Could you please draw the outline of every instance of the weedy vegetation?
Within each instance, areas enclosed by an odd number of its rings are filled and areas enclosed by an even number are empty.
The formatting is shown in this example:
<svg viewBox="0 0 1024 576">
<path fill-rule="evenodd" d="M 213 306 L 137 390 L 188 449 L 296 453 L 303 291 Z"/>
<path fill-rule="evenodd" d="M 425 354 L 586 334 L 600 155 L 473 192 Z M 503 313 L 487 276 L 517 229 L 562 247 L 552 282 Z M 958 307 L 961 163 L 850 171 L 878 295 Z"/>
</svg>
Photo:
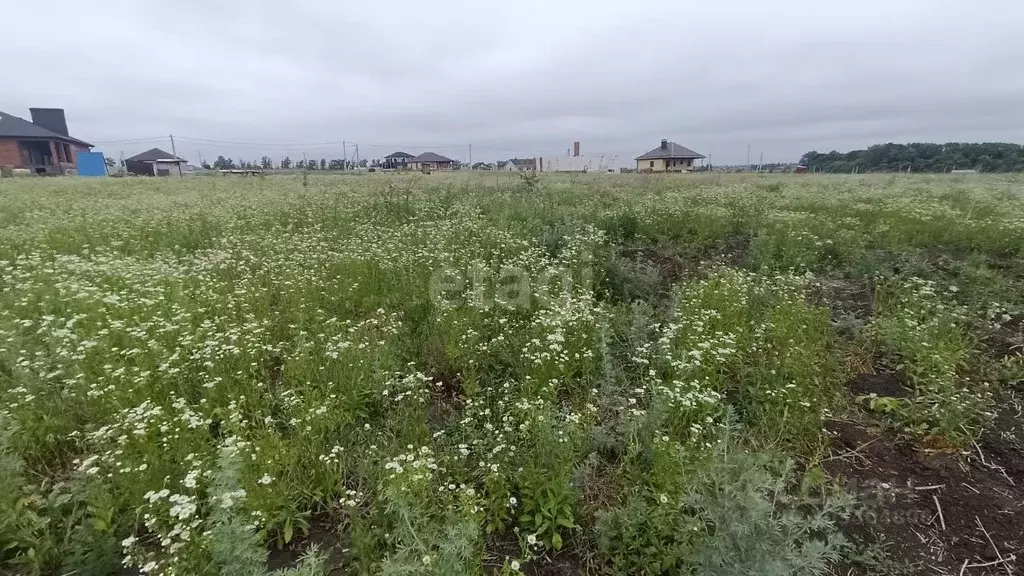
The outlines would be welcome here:
<svg viewBox="0 0 1024 576">
<path fill-rule="evenodd" d="M 533 175 L 524 178 L 464 175 L 320 176 L 238 179 L 0 180 L 0 556 L 0 572 L 19 575 L 140 573 L 150 575 L 313 574 L 825 574 L 868 553 L 841 528 L 857 510 L 856 498 L 819 465 L 829 451 L 828 421 L 854 411 L 874 417 L 896 435 L 935 450 L 969 449 L 991 425 L 1000 398 L 1020 391 L 1022 349 L 1012 337 L 1024 313 L 1024 180 L 1014 176 L 949 177 Z M 844 384 L 865 366 L 891 369 L 905 388 L 904 395 L 853 394 Z"/>
</svg>

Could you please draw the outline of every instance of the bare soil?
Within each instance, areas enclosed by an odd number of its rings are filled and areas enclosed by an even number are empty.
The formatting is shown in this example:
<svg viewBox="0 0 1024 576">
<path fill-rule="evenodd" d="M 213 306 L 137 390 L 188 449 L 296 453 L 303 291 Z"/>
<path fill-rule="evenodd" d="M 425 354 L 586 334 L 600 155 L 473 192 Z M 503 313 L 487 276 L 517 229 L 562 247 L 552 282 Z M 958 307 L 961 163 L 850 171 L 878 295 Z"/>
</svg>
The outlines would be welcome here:
<svg viewBox="0 0 1024 576">
<path fill-rule="evenodd" d="M 289 544 L 280 549 L 270 544 L 267 563 L 270 570 L 278 570 L 284 568 L 291 568 L 297 566 L 303 556 L 314 544 L 319 551 L 327 555 L 325 576 L 331 576 L 344 573 L 345 563 L 343 549 L 343 537 L 337 530 L 337 526 L 332 525 L 325 518 L 313 523 L 307 535 L 299 535 Z"/>
<path fill-rule="evenodd" d="M 899 563 L 909 566 L 914 574 L 978 576 L 992 574 L 1020 574 L 1024 567 L 1024 452 L 1012 436 L 1005 435 L 998 427 L 1011 425 L 1015 418 L 997 419 L 997 427 L 972 450 L 961 453 L 949 453 L 926 451 L 865 421 L 830 421 L 827 427 L 832 436 L 832 456 L 822 464 L 831 475 L 842 478 L 864 504 L 864 509 L 843 528 L 846 534 L 860 543 L 882 543 Z"/>
<path fill-rule="evenodd" d="M 586 573 L 582 559 L 568 548 L 564 548 L 559 552 L 550 552 L 521 566 L 521 571 L 528 576 L 574 576 Z M 519 546 L 512 534 L 499 536 L 493 535 L 488 539 L 484 561 L 484 574 L 489 576 L 499 574 L 506 558 L 517 558 L 520 553 Z M 571 545 L 571 539 L 566 545 Z"/>
<path fill-rule="evenodd" d="M 1009 321 L 1004 323 L 984 340 L 985 344 L 995 358 L 1002 359 L 1024 354 L 1024 315 L 1012 317 Z"/>
<path fill-rule="evenodd" d="M 858 396 L 874 394 L 881 397 L 905 398 L 910 396 L 910 390 L 896 373 L 888 371 L 880 371 L 872 373 L 860 373 L 853 377 L 846 385 L 853 396 Z"/>
</svg>

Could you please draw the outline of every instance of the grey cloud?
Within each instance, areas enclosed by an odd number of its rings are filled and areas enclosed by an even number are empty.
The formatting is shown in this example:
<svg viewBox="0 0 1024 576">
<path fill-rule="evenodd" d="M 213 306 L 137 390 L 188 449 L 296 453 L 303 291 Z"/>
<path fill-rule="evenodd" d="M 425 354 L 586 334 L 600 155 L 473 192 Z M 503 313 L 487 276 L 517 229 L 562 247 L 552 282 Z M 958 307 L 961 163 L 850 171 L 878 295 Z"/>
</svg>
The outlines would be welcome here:
<svg viewBox="0 0 1024 576">
<path fill-rule="evenodd" d="M 979 0 L 968 5 L 945 0 L 863 1 L 857 4 L 790 0 L 771 2 L 724 0 L 714 3 L 521 0 L 515 4 L 396 0 L 366 3 L 197 1 L 146 4 L 119 0 L 88 4 L 77 1 L 52 1 L 44 26 L 27 3 L 7 8 L 4 42 L 17 53 L 0 84 L 0 110 L 25 115 L 29 106 L 61 106 L 76 136 L 97 142 L 177 134 L 186 157 L 204 156 L 341 156 L 339 141 L 359 142 L 362 156 L 380 157 L 400 147 L 415 151 L 433 147 L 452 157 L 485 159 L 558 153 L 580 139 L 585 152 L 618 153 L 624 164 L 666 136 L 709 155 L 719 164 L 744 161 L 748 145 L 769 160 L 791 160 L 808 150 L 848 149 L 890 140 L 1017 140 L 1024 134 L 1024 80 L 1018 59 L 1024 51 L 1024 6 L 1012 0 Z M 144 143 L 111 143 L 98 147 L 109 153 L 145 147 Z"/>
</svg>

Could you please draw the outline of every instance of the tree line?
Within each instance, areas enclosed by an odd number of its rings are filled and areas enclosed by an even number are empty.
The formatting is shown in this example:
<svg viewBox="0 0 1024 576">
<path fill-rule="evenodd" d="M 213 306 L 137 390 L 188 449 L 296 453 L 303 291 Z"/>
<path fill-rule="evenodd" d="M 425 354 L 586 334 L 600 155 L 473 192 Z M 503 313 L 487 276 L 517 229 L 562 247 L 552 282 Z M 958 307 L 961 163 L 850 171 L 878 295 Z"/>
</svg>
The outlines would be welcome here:
<svg viewBox="0 0 1024 576">
<path fill-rule="evenodd" d="M 242 169 L 247 170 L 267 170 L 280 169 L 287 170 L 291 169 L 304 170 L 350 170 L 356 168 L 363 168 L 380 166 L 380 160 L 371 160 L 363 159 L 357 162 L 349 160 L 322 158 L 318 160 L 314 159 L 292 161 L 287 155 L 277 164 L 269 156 L 263 156 L 259 161 L 248 161 L 240 159 L 236 162 L 232 158 L 219 155 L 213 163 L 203 162 L 202 167 L 207 169 L 224 170 Z"/>
<path fill-rule="evenodd" d="M 955 169 L 970 169 L 986 172 L 1015 172 L 1024 171 L 1024 146 L 1010 143 L 917 143 L 903 144 L 885 143 L 871 146 L 865 150 L 855 150 L 844 153 L 833 151 L 826 153 L 811 151 L 802 156 L 800 162 L 811 171 L 839 173 L 862 172 L 897 172 L 901 171 L 924 172 L 948 172 Z"/>
</svg>

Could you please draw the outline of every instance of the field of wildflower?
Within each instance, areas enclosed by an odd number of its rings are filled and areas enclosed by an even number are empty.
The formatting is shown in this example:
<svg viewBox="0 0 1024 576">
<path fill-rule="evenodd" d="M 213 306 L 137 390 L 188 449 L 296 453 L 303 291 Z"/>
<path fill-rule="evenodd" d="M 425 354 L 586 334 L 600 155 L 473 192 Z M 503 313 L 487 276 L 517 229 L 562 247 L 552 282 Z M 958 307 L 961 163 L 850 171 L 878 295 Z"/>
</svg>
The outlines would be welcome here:
<svg viewBox="0 0 1024 576">
<path fill-rule="evenodd" d="M 866 176 L 446 175 L 399 175 L 0 180 L 0 573 L 21 575 L 648 574 L 772 575 L 918 573 L 947 565 L 973 575 L 1015 570 L 1024 510 L 1001 510 L 1024 501 L 1019 398 L 1024 367 L 1024 180 L 1019 176 Z M 955 517 L 951 510 L 971 495 L 947 480 L 958 465 L 980 498 Z M 916 526 L 877 519 L 894 508 L 915 513 Z M 876 487 L 907 489 L 886 501 Z M 926 547 L 905 533 L 935 534 Z M 941 463 L 945 480 L 923 485 Z"/>
</svg>

